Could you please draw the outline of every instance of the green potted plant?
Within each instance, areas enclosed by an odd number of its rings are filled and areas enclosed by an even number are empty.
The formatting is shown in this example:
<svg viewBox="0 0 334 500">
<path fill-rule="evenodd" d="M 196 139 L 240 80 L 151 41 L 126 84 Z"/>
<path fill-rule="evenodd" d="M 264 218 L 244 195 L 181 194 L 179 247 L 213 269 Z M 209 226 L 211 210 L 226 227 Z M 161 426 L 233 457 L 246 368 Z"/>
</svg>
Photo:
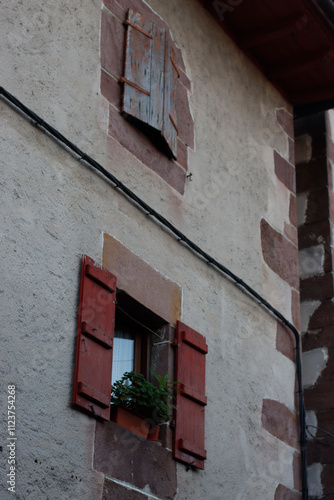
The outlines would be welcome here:
<svg viewBox="0 0 334 500">
<path fill-rule="evenodd" d="M 150 382 L 142 375 L 132 371 L 130 372 L 125 372 L 122 378 L 113 384 L 111 396 L 111 403 L 114 407 L 112 410 L 112 420 L 126 428 L 144 437 L 152 440 L 153 436 L 157 434 L 161 423 L 168 422 L 172 405 L 170 404 L 173 397 L 170 393 L 170 389 L 174 389 L 177 384 L 168 382 L 168 373 L 163 377 L 152 371 L 152 372 L 158 383 L 155 385 Z"/>
</svg>

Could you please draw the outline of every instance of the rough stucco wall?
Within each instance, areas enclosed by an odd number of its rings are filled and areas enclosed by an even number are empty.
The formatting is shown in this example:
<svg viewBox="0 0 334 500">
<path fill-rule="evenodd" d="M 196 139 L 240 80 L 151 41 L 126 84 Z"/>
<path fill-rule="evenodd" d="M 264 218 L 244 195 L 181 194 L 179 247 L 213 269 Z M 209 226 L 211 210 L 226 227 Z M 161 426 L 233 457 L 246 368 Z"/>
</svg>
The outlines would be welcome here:
<svg viewBox="0 0 334 500">
<path fill-rule="evenodd" d="M 107 232 L 183 289 L 183 320 L 208 337 L 207 376 L 206 443 L 208 454 L 205 472 L 196 473 L 178 465 L 179 498 L 186 499 L 208 496 L 212 499 L 273 498 L 278 482 L 292 489 L 292 448 L 273 437 L 260 425 L 263 398 L 282 401 L 291 411 L 294 407 L 294 364 L 275 350 L 276 322 L 237 289 L 172 239 L 104 182 L 1 102 L 1 132 L 2 156 L 1 199 L 5 208 L 1 232 L 1 250 L 6 262 L 1 286 L 5 336 L 2 365 L 4 382 L 17 384 L 17 430 L 18 442 L 17 499 L 99 498 L 103 476 L 91 470 L 94 421 L 70 407 L 74 355 L 80 255 L 85 253 L 101 262 L 102 232 Z M 1 2 L 1 31 L 8 34 L 0 63 L 5 69 L 1 84 L 105 166 L 191 238 L 262 293 L 289 318 L 291 307 L 289 286 L 264 264 L 261 251 L 260 222 L 263 217 L 282 232 L 288 217 L 288 193 L 274 176 L 273 147 L 284 157 L 289 153 L 286 138 L 275 117 L 275 110 L 287 104 L 229 40 L 195 0 L 148 2 L 170 26 L 176 43 L 182 50 L 192 84 L 191 107 L 194 115 L 196 147 L 189 157 L 189 170 L 193 175 L 183 197 L 107 135 L 107 108 L 99 93 L 99 42 L 100 2 L 76 0 L 72 2 L 30 2 L 28 7 Z M 3 412 L 7 395 L 2 388 Z"/>
</svg>

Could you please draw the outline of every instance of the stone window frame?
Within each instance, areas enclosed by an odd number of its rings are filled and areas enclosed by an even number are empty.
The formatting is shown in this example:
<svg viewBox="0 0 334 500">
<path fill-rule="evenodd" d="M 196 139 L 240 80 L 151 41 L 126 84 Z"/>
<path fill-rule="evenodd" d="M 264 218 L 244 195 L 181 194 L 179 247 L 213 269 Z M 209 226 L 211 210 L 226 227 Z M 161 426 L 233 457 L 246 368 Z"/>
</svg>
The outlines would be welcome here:
<svg viewBox="0 0 334 500">
<path fill-rule="evenodd" d="M 189 97 L 191 90 L 191 83 L 187 75 L 181 51 L 175 44 L 167 24 L 144 3 L 140 0 L 104 0 L 101 16 L 101 37 L 100 41 L 101 63 L 101 94 L 109 102 L 108 135 L 111 140 L 115 140 L 128 150 L 144 165 L 153 171 L 163 179 L 174 189 L 181 194 L 184 194 L 188 163 L 188 148 L 194 149 L 194 123 L 189 104 Z M 177 139 L 177 161 L 166 156 L 138 127 L 127 120 L 121 115 L 122 89 L 121 81 L 124 68 L 125 38 L 125 21 L 127 12 L 129 8 L 144 15 L 156 25 L 165 29 L 170 38 L 175 57 L 175 61 L 179 74 L 177 85 L 178 134 Z"/>
<path fill-rule="evenodd" d="M 163 498 L 173 498 L 176 493 L 177 482 L 176 477 L 176 462 L 173 458 L 173 432 L 169 425 L 162 425 L 160 430 L 159 443 L 149 441 L 140 437 L 128 430 L 111 421 L 96 421 L 93 461 L 94 469 L 105 474 L 104 489 L 105 498 L 124 498 L 125 494 L 131 495 L 136 493 L 124 489 L 119 482 L 123 482 L 137 489 L 144 489 L 147 484 L 152 493 Z M 102 266 L 117 276 L 118 285 L 117 289 L 118 293 L 122 291 L 145 310 L 148 314 L 143 319 L 142 323 L 146 325 L 146 318 L 153 314 L 155 319 L 159 318 L 165 325 L 161 324 L 158 332 L 160 337 L 155 344 L 151 357 L 151 368 L 162 374 L 169 373 L 174 376 L 174 349 L 172 345 L 175 337 L 175 324 L 181 315 L 182 289 L 133 253 L 126 247 L 110 235 L 105 233 L 103 237 L 103 247 Z M 131 310 L 130 302 L 127 312 Z M 146 284 L 144 289 L 142 283 Z"/>
</svg>

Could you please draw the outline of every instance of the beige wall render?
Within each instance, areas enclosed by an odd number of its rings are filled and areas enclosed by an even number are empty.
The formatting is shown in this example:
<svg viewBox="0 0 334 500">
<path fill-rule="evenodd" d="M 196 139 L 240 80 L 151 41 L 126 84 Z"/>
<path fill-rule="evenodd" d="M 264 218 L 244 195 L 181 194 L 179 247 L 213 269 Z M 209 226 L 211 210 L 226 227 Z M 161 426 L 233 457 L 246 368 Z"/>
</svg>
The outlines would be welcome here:
<svg viewBox="0 0 334 500">
<path fill-rule="evenodd" d="M 209 350 L 207 361 L 206 447 L 208 454 L 205 471 L 195 472 L 178 465 L 178 498 L 187 499 L 273 499 L 278 484 L 294 489 L 292 466 L 294 449 L 265 430 L 261 423 L 263 399 L 277 400 L 294 412 L 295 364 L 276 350 L 276 321 L 241 292 L 160 229 L 91 170 L 83 166 L 1 101 L 1 196 L 3 211 L 1 229 L 1 252 L 4 257 L 1 290 L 3 314 L 2 399 L 6 398 L 6 384 L 17 385 L 17 499 L 66 498 L 88 500 L 102 496 L 103 475 L 91 469 L 95 421 L 71 407 L 80 257 L 84 253 L 101 262 L 103 232 L 110 234 L 160 273 L 183 288 L 183 320 L 206 336 Z M 100 93 L 99 39 L 101 4 L 95 1 L 80 0 L 52 2 L 46 0 L 24 5 L 1 1 L 1 33 L 8 33 L 0 58 L 3 86 L 124 182 L 205 250 L 244 279 L 291 320 L 291 287 L 269 268 L 262 257 L 260 223 L 263 218 L 282 234 L 289 219 L 289 192 L 275 176 L 273 150 L 288 158 L 288 139 L 276 119 L 276 110 L 289 105 L 235 46 L 196 0 L 152 0 L 148 3 L 170 26 L 176 45 L 181 48 L 192 87 L 190 102 L 195 124 L 196 149 L 189 152 L 189 169 L 193 179 L 187 182 L 184 195 L 179 194 L 107 134 L 108 105 Z M 2 482 L 7 466 L 2 461 Z"/>
</svg>

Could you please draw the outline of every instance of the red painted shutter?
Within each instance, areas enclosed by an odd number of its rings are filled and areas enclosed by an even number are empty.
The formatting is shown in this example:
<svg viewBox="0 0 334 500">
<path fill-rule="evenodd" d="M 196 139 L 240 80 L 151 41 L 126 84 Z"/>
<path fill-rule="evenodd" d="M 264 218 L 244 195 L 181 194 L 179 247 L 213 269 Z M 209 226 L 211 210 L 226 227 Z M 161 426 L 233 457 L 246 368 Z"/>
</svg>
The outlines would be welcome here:
<svg viewBox="0 0 334 500">
<path fill-rule="evenodd" d="M 178 321 L 176 332 L 176 368 L 175 379 L 180 385 L 182 390 L 176 390 L 175 413 L 174 448 L 173 452 L 175 458 L 196 468 L 204 469 L 204 461 L 206 457 L 206 453 L 204 440 L 205 436 L 205 419 L 204 408 L 207 403 L 207 399 L 205 395 L 205 356 L 208 350 L 205 337 L 189 327 Z"/>
<path fill-rule="evenodd" d="M 139 14 L 129 9 L 126 20 L 127 28 L 125 53 L 124 74 L 121 80 L 124 84 L 122 108 L 123 112 L 137 119 L 159 131 L 170 149 L 172 156 L 176 158 L 177 141 L 176 110 L 176 93 L 178 73 L 173 57 L 171 42 L 166 35 L 164 28 L 159 27 Z"/>
<path fill-rule="evenodd" d="M 165 70 L 164 108 L 164 118 L 163 135 L 175 160 L 177 157 L 177 137 L 178 133 L 177 124 L 177 108 L 176 104 L 177 94 L 177 87 L 179 74 L 175 60 L 174 50 L 170 40 L 167 36 L 166 43 Z"/>
<path fill-rule="evenodd" d="M 73 403 L 106 420 L 110 420 L 111 377 L 112 363 L 112 352 L 114 332 L 116 289 L 116 277 L 94 262 L 91 258 L 84 256 L 82 260 L 77 336 L 75 368 L 73 395 Z"/>
</svg>

